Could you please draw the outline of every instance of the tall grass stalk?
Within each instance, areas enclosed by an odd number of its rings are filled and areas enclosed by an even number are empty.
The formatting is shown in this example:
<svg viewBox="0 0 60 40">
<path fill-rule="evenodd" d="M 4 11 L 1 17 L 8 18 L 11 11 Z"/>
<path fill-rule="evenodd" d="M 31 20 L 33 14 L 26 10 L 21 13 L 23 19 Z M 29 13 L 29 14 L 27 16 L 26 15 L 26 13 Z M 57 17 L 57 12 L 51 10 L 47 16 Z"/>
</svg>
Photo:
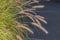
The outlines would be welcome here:
<svg viewBox="0 0 60 40">
<path fill-rule="evenodd" d="M 28 40 L 29 39 L 27 34 L 26 36 L 26 34 L 27 32 L 25 31 L 28 31 L 33 34 L 34 33 L 33 30 L 28 27 L 27 28 L 28 24 L 26 23 L 29 23 L 36 26 L 37 27 L 47 34 L 48 34 L 48 31 L 43 27 L 42 26 L 40 22 L 41 21 L 45 23 L 46 25 L 47 23 L 45 20 L 45 18 L 39 15 L 36 15 L 38 14 L 31 10 L 36 10 L 36 8 L 41 8 L 45 7 L 40 5 L 32 6 L 31 5 L 31 4 L 40 2 L 36 0 L 27 0 L 29 1 L 25 0 L 0 0 L 0 40 Z M 18 18 L 15 16 L 19 14 L 20 15 L 24 14 L 25 16 L 21 17 L 23 16 L 20 16 L 20 18 L 21 18 L 25 19 L 23 18 L 26 16 L 28 17 L 33 21 L 31 22 L 25 22 L 21 23 L 23 22 L 18 22 L 16 19 Z M 24 6 L 30 6 L 32 8 L 28 8 Z M 34 13 L 34 15 L 30 13 L 30 12 Z"/>
</svg>

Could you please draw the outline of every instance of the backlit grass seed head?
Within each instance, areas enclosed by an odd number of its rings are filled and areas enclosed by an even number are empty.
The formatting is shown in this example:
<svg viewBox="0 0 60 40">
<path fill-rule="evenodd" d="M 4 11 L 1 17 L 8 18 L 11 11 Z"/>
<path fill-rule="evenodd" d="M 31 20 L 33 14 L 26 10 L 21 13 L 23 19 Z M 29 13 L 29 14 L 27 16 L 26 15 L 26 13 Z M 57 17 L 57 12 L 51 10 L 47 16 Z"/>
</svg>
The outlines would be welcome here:
<svg viewBox="0 0 60 40">
<path fill-rule="evenodd" d="M 36 6 L 32 6 L 31 4 L 33 4 L 33 3 L 38 3 L 39 2 L 38 0 L 0 0 L 0 40 L 24 40 L 24 39 L 28 39 L 28 35 L 26 35 L 26 33 L 24 32 L 29 31 L 31 33 L 34 34 L 33 30 L 28 27 L 27 27 L 28 25 L 27 23 L 33 24 L 31 24 L 37 27 L 42 30 L 42 31 L 45 32 L 46 34 L 48 34 L 48 31 L 41 25 L 40 21 L 42 21 L 44 23 L 47 24 L 47 22 L 45 21 L 45 18 L 39 15 L 37 15 L 38 14 L 31 10 L 36 10 L 36 8 L 44 8 L 44 5 L 36 5 Z M 22 17 L 24 19 L 25 16 L 29 17 L 32 20 L 32 22 L 25 22 L 25 23 L 20 23 L 16 20 L 17 19 L 17 17 L 15 18 L 15 16 L 19 14 L 22 15 L 23 14 L 25 15 L 24 17 Z M 24 6 L 30 6 L 31 8 L 28 8 Z M 30 14 L 29 12 L 31 12 Z M 32 13 L 34 13 L 32 14 Z M 34 15 L 33 15 L 34 14 Z M 24 34 L 25 34 L 25 35 Z"/>
</svg>

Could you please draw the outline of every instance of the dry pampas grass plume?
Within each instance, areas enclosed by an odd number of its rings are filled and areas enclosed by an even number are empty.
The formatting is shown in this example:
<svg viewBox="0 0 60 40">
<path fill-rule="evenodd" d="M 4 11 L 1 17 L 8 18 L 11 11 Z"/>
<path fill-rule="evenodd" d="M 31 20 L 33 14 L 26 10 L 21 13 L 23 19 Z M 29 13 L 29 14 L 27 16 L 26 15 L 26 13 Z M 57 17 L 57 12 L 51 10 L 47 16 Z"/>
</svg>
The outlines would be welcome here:
<svg viewBox="0 0 60 40">
<path fill-rule="evenodd" d="M 36 10 L 36 8 L 44 8 L 44 5 L 40 5 L 32 6 L 30 5 L 34 3 L 39 3 L 39 1 L 37 0 L 30 0 L 23 2 L 23 4 L 19 2 L 21 0 L 16 0 L 17 7 L 21 10 L 20 11 L 18 14 L 22 15 L 23 14 L 31 19 L 33 22 L 27 22 L 22 23 L 16 22 L 16 26 L 19 28 L 25 29 L 26 30 L 33 34 L 34 34 L 33 30 L 28 27 L 27 28 L 28 24 L 26 23 L 29 23 L 37 27 L 42 30 L 45 34 L 48 34 L 48 31 L 41 25 L 40 21 L 41 21 L 46 24 L 47 24 L 47 23 L 44 17 L 39 15 L 37 15 L 37 13 L 31 10 Z M 17 39 L 19 40 L 23 40 L 23 37 L 22 37 L 18 35 L 16 35 Z M 25 7 L 25 5 L 32 7 L 31 8 L 27 8 L 25 9 L 21 7 Z M 31 13 L 30 14 L 30 12 L 31 12 Z M 33 13 L 33 14 L 32 15 L 32 13 Z"/>
<path fill-rule="evenodd" d="M 34 25 L 34 27 L 36 26 L 38 28 L 43 31 L 45 34 L 48 34 L 48 31 L 42 26 L 42 24 L 41 24 L 42 21 L 44 23 L 47 24 L 46 20 L 45 19 L 43 16 L 39 15 L 35 11 L 37 8 L 44 8 L 45 6 L 44 5 L 32 5 L 32 4 L 37 3 L 38 4 L 40 0 L 0 0 L 0 40 L 30 40 L 29 36 L 28 36 L 28 32 L 32 33 L 32 34 L 34 34 L 34 31 L 30 27 L 28 24 Z M 26 17 L 27 17 L 32 20 L 32 22 L 27 22 L 28 20 L 25 22 L 24 21 Z M 19 22 L 21 20 L 21 18 L 24 19 L 21 22 Z M 17 20 L 20 17 L 19 21 Z M 15 16 L 18 15 L 19 17 Z M 21 15 L 23 15 L 21 16 Z M 27 32 L 27 31 L 29 31 Z"/>
<path fill-rule="evenodd" d="M 36 10 L 36 8 L 44 8 L 44 5 L 39 5 L 33 6 L 29 5 L 33 3 L 38 3 L 40 1 L 36 0 L 31 0 L 33 1 L 27 1 L 23 3 L 25 4 L 21 4 L 21 6 L 18 5 L 17 7 L 21 8 L 20 9 L 19 15 L 20 14 L 24 14 L 32 20 L 34 22 L 25 22 L 22 26 L 20 23 L 20 26 L 18 22 L 17 25 L 17 26 L 21 28 L 23 28 L 27 30 L 32 33 L 35 33 L 33 31 L 24 25 L 24 24 L 28 25 L 25 23 L 30 23 L 34 25 L 40 29 L 47 34 L 48 34 L 48 31 L 41 25 L 40 21 L 44 22 L 46 24 L 48 23 L 46 22 L 44 17 L 39 15 L 37 15 L 38 14 L 31 10 Z M 28 8 L 24 9 L 20 7 L 24 6 L 25 5 L 33 7 L 32 8 Z M 28 12 L 31 12 L 35 14 L 35 15 L 34 15 Z"/>
</svg>

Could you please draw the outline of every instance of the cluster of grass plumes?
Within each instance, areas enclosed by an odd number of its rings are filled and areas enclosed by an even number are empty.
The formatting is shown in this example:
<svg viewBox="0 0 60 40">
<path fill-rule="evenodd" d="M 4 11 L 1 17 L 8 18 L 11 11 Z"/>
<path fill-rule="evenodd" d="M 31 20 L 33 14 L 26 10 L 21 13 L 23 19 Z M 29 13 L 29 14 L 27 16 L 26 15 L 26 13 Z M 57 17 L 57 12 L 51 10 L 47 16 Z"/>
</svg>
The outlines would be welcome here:
<svg viewBox="0 0 60 40">
<path fill-rule="evenodd" d="M 40 22 L 41 21 L 47 24 L 47 22 L 46 22 L 44 17 L 38 15 L 34 12 L 31 10 L 35 10 L 37 8 L 43 7 L 39 5 L 37 6 L 33 6 L 29 5 L 36 2 L 37 3 L 40 1 L 32 0 L 27 0 L 29 1 L 25 0 L 0 0 L 0 40 L 28 40 L 28 37 L 25 32 L 27 31 L 25 30 L 27 30 L 33 34 L 34 32 L 29 28 L 25 26 L 29 26 L 25 23 L 30 23 L 36 26 L 46 33 L 47 35 L 48 33 L 48 31 L 44 28 L 42 26 Z M 31 19 L 33 22 L 29 22 L 21 23 L 18 22 L 15 17 L 17 14 L 21 14 L 19 15 L 23 14 Z M 32 8 L 27 8 L 24 6 L 30 6 Z M 35 14 L 36 15 L 34 15 L 28 12 L 31 12 Z"/>
</svg>

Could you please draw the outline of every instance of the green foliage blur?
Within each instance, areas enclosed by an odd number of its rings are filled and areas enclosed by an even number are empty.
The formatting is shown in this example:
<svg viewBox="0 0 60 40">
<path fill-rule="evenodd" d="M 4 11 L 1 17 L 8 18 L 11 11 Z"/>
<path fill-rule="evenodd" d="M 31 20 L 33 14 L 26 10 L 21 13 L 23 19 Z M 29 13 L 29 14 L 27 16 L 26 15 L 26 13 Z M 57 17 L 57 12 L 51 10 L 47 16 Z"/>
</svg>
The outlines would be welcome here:
<svg viewBox="0 0 60 40">
<path fill-rule="evenodd" d="M 16 29 L 14 22 L 15 22 L 15 20 L 14 16 L 19 12 L 19 8 L 16 7 L 15 0 L 0 0 L 0 40 L 16 40 L 17 29 L 16 31 L 17 27 Z"/>
</svg>

